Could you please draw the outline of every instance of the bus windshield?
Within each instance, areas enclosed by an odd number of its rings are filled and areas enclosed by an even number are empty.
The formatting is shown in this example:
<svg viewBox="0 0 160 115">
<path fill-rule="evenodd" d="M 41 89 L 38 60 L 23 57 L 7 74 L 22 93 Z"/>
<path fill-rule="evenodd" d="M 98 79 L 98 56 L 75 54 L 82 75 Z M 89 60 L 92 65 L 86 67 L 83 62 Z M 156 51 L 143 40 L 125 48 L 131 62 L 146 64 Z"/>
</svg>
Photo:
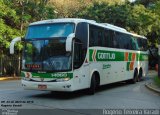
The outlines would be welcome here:
<svg viewBox="0 0 160 115">
<path fill-rule="evenodd" d="M 58 39 L 40 40 L 33 41 L 33 40 L 26 41 L 23 58 L 23 69 L 31 71 L 39 70 L 46 71 L 63 71 L 71 69 L 71 54 L 65 51 L 65 40 L 64 38 L 60 38 Z"/>
<path fill-rule="evenodd" d="M 70 70 L 71 68 L 71 54 L 65 51 L 65 43 L 68 35 L 74 32 L 74 23 L 53 23 L 51 24 L 45 24 L 33 25 L 29 26 L 27 33 L 25 37 L 25 46 L 24 48 L 22 69 L 24 70 L 33 71 L 63 71 Z"/>
<path fill-rule="evenodd" d="M 36 39 L 34 38 L 41 39 L 49 38 L 58 37 L 67 37 L 69 34 L 74 32 L 74 24 L 72 23 L 55 23 L 53 24 L 47 24 L 35 25 L 29 26 L 27 33 L 25 38 L 28 39 Z"/>
</svg>

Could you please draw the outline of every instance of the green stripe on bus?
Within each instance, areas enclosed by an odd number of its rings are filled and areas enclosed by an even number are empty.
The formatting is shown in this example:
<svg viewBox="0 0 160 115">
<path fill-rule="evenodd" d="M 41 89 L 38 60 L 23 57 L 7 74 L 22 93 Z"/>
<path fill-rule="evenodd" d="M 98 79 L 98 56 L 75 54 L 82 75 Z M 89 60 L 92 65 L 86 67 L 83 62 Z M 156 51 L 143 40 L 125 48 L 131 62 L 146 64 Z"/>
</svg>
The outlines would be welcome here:
<svg viewBox="0 0 160 115">
<path fill-rule="evenodd" d="M 29 72 L 32 76 L 32 78 L 73 78 L 73 73 L 66 73 L 62 72 L 50 73 L 41 73 Z M 25 77 L 25 72 L 21 72 L 21 76 L 24 77 Z"/>
<path fill-rule="evenodd" d="M 126 66 L 128 72 L 130 69 L 130 62 L 127 62 L 127 68 Z"/>
<path fill-rule="evenodd" d="M 125 61 L 125 54 L 126 52 L 111 51 L 103 50 L 97 50 L 96 55 L 95 54 L 96 61 Z M 148 54 L 135 53 L 136 55 L 135 60 L 133 60 L 132 59 L 132 57 L 133 53 L 129 53 L 128 57 L 128 61 L 134 61 L 136 60 L 137 61 L 147 61 L 148 59 Z M 94 52 L 93 54 L 94 50 L 92 49 L 90 49 L 89 52 L 89 61 L 91 61 L 91 62 L 95 60 L 93 60 L 93 56 Z"/>
<path fill-rule="evenodd" d="M 43 78 L 67 78 L 65 77 L 73 78 L 73 73 L 62 73 L 58 72 L 60 73 L 56 72 L 58 73 L 32 73 L 32 77 L 34 78 L 38 77 Z"/>
<path fill-rule="evenodd" d="M 148 55 L 144 54 L 140 54 L 139 60 L 142 61 L 147 61 L 148 59 Z"/>
<path fill-rule="evenodd" d="M 129 53 L 129 60 L 127 61 L 132 61 L 132 53 Z"/>
<path fill-rule="evenodd" d="M 92 57 L 93 53 L 93 50 L 89 50 L 89 55 L 90 53 L 89 60 L 92 61 L 93 61 Z"/>
<path fill-rule="evenodd" d="M 99 61 L 124 61 L 124 53 L 121 52 L 109 51 L 98 50 L 96 54 L 96 60 Z"/>
</svg>

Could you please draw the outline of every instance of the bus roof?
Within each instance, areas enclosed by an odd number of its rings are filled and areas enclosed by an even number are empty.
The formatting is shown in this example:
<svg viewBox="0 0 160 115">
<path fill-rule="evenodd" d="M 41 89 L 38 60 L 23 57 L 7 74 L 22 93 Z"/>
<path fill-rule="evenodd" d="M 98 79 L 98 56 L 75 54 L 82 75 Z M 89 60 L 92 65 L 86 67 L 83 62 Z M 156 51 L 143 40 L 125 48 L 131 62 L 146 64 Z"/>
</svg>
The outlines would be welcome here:
<svg viewBox="0 0 160 115">
<path fill-rule="evenodd" d="M 110 24 L 106 23 L 99 23 L 105 25 L 106 26 L 114 29 L 119 30 L 126 32 L 127 32 L 127 30 L 123 28 Z"/>
<path fill-rule="evenodd" d="M 133 33 L 130 33 L 129 31 L 130 35 L 141 38 L 146 39 L 148 39 L 144 36 Z"/>
<path fill-rule="evenodd" d="M 33 25 L 47 24 L 54 23 L 61 23 L 65 22 L 63 23 L 68 22 L 78 23 L 81 22 L 86 22 L 90 24 L 96 25 L 101 27 L 105 27 L 106 29 L 106 27 L 110 29 L 114 30 L 118 31 L 117 30 L 122 32 L 126 32 L 128 31 L 123 28 L 116 26 L 106 23 L 97 23 L 96 21 L 92 20 L 85 19 L 75 18 L 62 18 L 60 19 L 56 19 L 44 20 L 31 23 L 30 26 Z"/>
<path fill-rule="evenodd" d="M 52 19 L 39 21 L 31 23 L 30 26 L 35 25 L 45 24 L 58 23 L 66 23 L 64 22 L 76 23 L 76 24 L 80 22 L 86 22 L 90 24 L 96 25 L 97 26 L 106 28 L 116 31 L 131 35 L 133 35 L 133 36 L 142 38 L 147 39 L 146 37 L 142 36 L 132 33 L 128 32 L 126 29 L 113 25 L 106 23 L 98 23 L 94 20 L 83 19 L 79 18 L 61 18 L 59 19 Z"/>
<path fill-rule="evenodd" d="M 91 22 L 95 22 L 93 23 L 97 22 L 93 20 L 89 20 L 77 18 L 62 18 L 58 19 L 52 19 L 39 21 L 31 23 L 30 25 L 34 25 L 45 24 L 54 23 L 58 23 L 63 22 L 61 23 L 66 22 L 71 22 L 75 23 L 84 22 L 89 22 L 87 23 Z"/>
</svg>

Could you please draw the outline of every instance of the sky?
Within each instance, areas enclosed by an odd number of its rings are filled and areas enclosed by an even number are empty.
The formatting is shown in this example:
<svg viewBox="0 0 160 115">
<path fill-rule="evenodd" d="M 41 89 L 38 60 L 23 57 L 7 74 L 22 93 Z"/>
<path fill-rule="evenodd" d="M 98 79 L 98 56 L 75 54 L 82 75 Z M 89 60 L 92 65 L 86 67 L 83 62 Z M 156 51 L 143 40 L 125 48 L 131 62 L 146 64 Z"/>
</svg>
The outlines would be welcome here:
<svg viewBox="0 0 160 115">
<path fill-rule="evenodd" d="M 128 0 L 131 2 L 137 1 L 135 0 Z"/>
</svg>

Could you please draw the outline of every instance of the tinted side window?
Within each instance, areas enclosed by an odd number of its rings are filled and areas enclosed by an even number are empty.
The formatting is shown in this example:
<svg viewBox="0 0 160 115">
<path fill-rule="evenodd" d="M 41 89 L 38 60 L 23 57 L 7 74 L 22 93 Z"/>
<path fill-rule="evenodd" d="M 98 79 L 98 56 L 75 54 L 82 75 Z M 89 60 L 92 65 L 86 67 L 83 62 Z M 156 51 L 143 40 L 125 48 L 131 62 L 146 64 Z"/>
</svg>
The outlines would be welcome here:
<svg viewBox="0 0 160 115">
<path fill-rule="evenodd" d="M 142 51 L 147 49 L 147 44 L 146 46 L 147 42 L 146 39 L 142 39 L 138 38 L 138 39 L 135 37 L 131 35 L 123 33 L 108 29 L 104 29 L 104 28 L 92 25 L 89 25 L 89 46 L 98 46 L 107 47 L 123 49 L 136 50 L 138 50 L 140 46 Z"/>
<path fill-rule="evenodd" d="M 140 52 L 141 51 L 146 51 L 147 49 L 147 40 L 145 40 L 147 39 L 137 38 L 137 40 Z"/>
<path fill-rule="evenodd" d="M 120 48 L 125 49 L 130 49 L 130 43 L 129 45 L 130 40 L 130 36 L 126 34 L 122 33 L 120 35 L 119 45 L 120 43 Z"/>
<path fill-rule="evenodd" d="M 111 40 L 110 39 L 110 33 L 108 29 L 105 29 L 104 33 L 103 46 L 106 47 L 110 47 Z"/>
<path fill-rule="evenodd" d="M 104 41 L 105 47 L 109 47 L 113 48 L 114 47 L 114 43 L 113 40 L 114 42 L 114 37 L 115 35 L 113 30 L 105 29 L 104 36 Z"/>
<path fill-rule="evenodd" d="M 132 45 L 131 50 L 138 50 L 139 49 L 138 45 L 137 40 L 135 37 L 131 36 L 131 43 Z"/>
<path fill-rule="evenodd" d="M 104 45 L 103 40 L 104 42 L 104 28 L 99 27 L 92 25 L 90 25 L 89 28 L 89 46 L 103 46 Z"/>
<path fill-rule="evenodd" d="M 128 36 L 126 36 L 126 34 L 118 32 L 116 32 L 117 44 L 117 48 L 123 49 L 127 49 L 126 44 L 127 46 L 127 41 L 129 40 L 126 40 L 130 37 Z M 127 37 L 128 37 L 128 38 L 127 39 Z"/>
<path fill-rule="evenodd" d="M 116 48 L 125 49 L 136 49 L 134 48 L 133 47 L 133 40 L 130 35 L 123 33 L 119 32 L 115 32 L 115 37 L 117 41 Z"/>
<path fill-rule="evenodd" d="M 124 35 L 125 37 L 125 41 L 124 39 L 125 44 L 124 45 L 125 49 L 133 50 L 132 49 L 132 42 L 131 35 L 126 35 L 128 34 Z"/>
<path fill-rule="evenodd" d="M 98 35 L 98 33 L 95 26 L 90 25 L 89 28 L 89 46 L 97 46 L 98 44 L 98 39 L 96 39 Z"/>
<path fill-rule="evenodd" d="M 98 39 L 97 37 L 98 41 L 98 46 L 103 46 L 104 33 L 104 29 L 102 28 L 98 28 Z"/>
<path fill-rule="evenodd" d="M 147 40 L 148 39 L 142 39 L 143 43 L 144 52 L 145 51 L 148 49 Z"/>
</svg>

